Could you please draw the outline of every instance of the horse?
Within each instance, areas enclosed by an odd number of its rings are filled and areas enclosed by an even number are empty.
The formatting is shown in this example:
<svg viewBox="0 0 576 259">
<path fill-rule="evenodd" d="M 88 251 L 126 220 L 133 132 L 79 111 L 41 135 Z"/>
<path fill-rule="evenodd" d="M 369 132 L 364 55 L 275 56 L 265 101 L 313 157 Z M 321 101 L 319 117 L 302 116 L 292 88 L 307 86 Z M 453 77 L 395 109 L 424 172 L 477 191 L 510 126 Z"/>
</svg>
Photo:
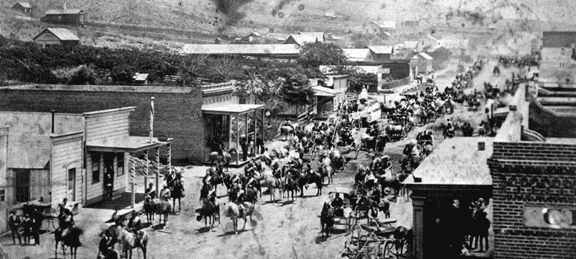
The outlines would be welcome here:
<svg viewBox="0 0 576 259">
<path fill-rule="evenodd" d="M 153 214 L 158 214 L 159 216 L 159 222 L 161 222 L 162 217 L 160 216 L 164 215 L 164 225 L 166 225 L 168 219 L 168 215 L 172 210 L 171 205 L 169 202 L 161 200 L 157 200 L 153 199 L 149 196 L 145 196 L 144 206 L 148 206 L 148 207 L 152 213 Z M 152 214 L 152 219 L 154 219 L 153 215 Z"/>
<path fill-rule="evenodd" d="M 181 198 L 185 197 L 184 196 L 184 188 L 183 184 L 181 180 L 176 180 L 173 185 L 171 192 L 171 196 L 173 201 L 173 206 L 172 204 L 173 213 L 175 210 L 175 201 L 178 200 L 179 204 L 179 212 L 181 209 Z"/>
<path fill-rule="evenodd" d="M 331 184 L 333 181 L 334 168 L 331 165 L 331 161 L 329 158 L 324 158 L 320 167 L 320 174 L 322 177 L 322 182 L 324 182 L 323 178 L 324 179 L 326 176 L 328 179 L 328 184 Z"/>
<path fill-rule="evenodd" d="M 83 233 L 83 230 L 77 227 L 73 226 L 69 229 L 67 234 L 63 236 L 63 229 L 59 228 L 54 231 L 55 241 L 55 258 L 57 258 L 58 244 L 62 241 L 62 246 L 64 257 L 66 254 L 66 246 L 70 247 L 71 258 L 77 258 L 77 248 L 83 245 L 80 241 L 80 237 Z"/>
<path fill-rule="evenodd" d="M 237 152 L 236 148 L 232 148 L 228 151 L 224 150 L 220 151 L 222 152 L 215 151 L 210 153 L 210 159 L 211 163 L 210 167 L 212 168 L 214 164 L 214 162 L 221 163 L 225 166 L 226 170 L 227 171 L 228 171 L 229 163 L 232 157 L 232 154 L 236 154 Z"/>
<path fill-rule="evenodd" d="M 287 198 L 290 198 L 290 195 L 291 193 L 292 201 L 296 200 L 295 194 L 298 190 L 298 184 L 296 180 L 289 174 L 285 177 L 285 184 L 283 190 L 282 197 L 285 191 L 287 194 Z"/>
<path fill-rule="evenodd" d="M 320 218 L 321 224 L 321 234 L 323 238 L 325 232 L 328 237 L 329 237 L 333 230 L 334 220 L 334 209 L 326 202 L 324 202 L 323 208 L 321 212 Z"/>
<path fill-rule="evenodd" d="M 283 180 L 280 176 L 280 178 L 274 177 L 275 176 L 269 174 L 265 174 L 264 177 L 264 186 L 267 187 L 267 188 L 270 193 L 270 201 L 276 201 L 276 196 L 275 198 L 276 190 L 277 188 L 280 192 L 280 200 L 282 200 L 282 190 L 284 186 L 283 184 Z"/>
<path fill-rule="evenodd" d="M 219 225 L 221 223 L 220 220 L 220 207 L 216 198 L 213 199 L 203 199 L 203 204 L 197 216 L 197 221 L 200 221 L 203 217 L 205 220 L 205 227 L 207 227 L 207 221 L 209 221 L 211 225 L 210 228 L 211 230 L 214 226 L 214 223 L 217 217 Z"/>
<path fill-rule="evenodd" d="M 138 231 L 137 233 L 133 233 L 128 231 L 124 228 L 118 225 L 120 233 L 119 237 L 121 242 L 124 254 L 125 259 L 132 259 L 132 250 L 135 248 L 139 248 L 142 250 L 144 259 L 146 259 L 147 248 L 148 236 L 146 232 L 142 230 Z"/>
<path fill-rule="evenodd" d="M 322 178 L 320 174 L 315 172 L 310 173 L 312 174 L 305 175 L 301 175 L 301 176 L 298 181 L 298 185 L 301 192 L 301 197 L 303 197 L 304 191 L 304 186 L 306 186 L 311 183 L 315 183 L 317 188 L 317 192 L 316 196 L 320 196 L 322 193 Z"/>
<path fill-rule="evenodd" d="M 243 218 L 244 222 L 243 229 L 244 231 L 246 223 L 247 221 L 246 219 L 249 215 L 251 223 L 253 221 L 252 216 L 255 210 L 255 206 L 253 204 L 247 203 L 242 203 L 241 205 L 238 205 L 232 202 L 230 202 L 225 205 L 225 209 L 224 212 L 226 216 L 231 218 L 233 222 L 234 233 L 238 234 L 238 218 Z M 239 206 L 243 206 L 244 207 L 244 211 L 243 215 L 240 215 L 240 213 Z"/>
</svg>

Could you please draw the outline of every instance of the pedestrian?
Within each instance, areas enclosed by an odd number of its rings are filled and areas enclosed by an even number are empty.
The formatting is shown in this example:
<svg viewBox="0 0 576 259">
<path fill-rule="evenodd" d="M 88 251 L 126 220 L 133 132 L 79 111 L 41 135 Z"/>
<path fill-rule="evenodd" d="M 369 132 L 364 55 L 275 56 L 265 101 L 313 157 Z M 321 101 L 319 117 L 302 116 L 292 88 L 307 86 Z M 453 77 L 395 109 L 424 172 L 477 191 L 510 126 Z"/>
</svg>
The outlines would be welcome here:
<svg viewBox="0 0 576 259">
<path fill-rule="evenodd" d="M 16 245 L 16 237 L 18 240 L 20 245 L 22 244 L 21 237 L 19 230 L 21 228 L 22 222 L 20 217 L 16 215 L 15 211 L 11 211 L 9 216 L 8 223 L 10 229 L 12 233 L 13 244 Z"/>
</svg>

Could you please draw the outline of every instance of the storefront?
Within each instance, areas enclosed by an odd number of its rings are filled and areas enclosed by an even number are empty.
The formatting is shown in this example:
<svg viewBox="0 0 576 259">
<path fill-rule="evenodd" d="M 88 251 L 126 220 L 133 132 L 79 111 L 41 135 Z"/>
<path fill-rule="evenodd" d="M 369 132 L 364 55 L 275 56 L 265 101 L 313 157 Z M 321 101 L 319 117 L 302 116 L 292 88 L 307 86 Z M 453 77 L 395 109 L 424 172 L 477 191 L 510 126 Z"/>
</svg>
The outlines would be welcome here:
<svg viewBox="0 0 576 259">
<path fill-rule="evenodd" d="M 455 258 L 449 256 L 451 249 L 455 254 L 462 250 L 455 242 L 461 244 L 477 229 L 481 228 L 480 223 L 471 219 L 475 208 L 485 212 L 487 220 L 492 221 L 492 180 L 487 162 L 492 153 L 492 138 L 472 138 L 458 137 L 444 140 L 431 155 L 427 157 L 411 176 L 403 182 L 411 195 L 413 210 L 413 227 L 414 237 L 412 249 L 413 258 L 421 259 L 428 258 Z M 473 251 L 468 254 L 478 257 L 488 257 L 488 251 Z M 493 240 L 490 236 L 488 247 L 493 248 Z M 492 233 L 491 229 L 485 229 L 486 233 Z"/>
<path fill-rule="evenodd" d="M 244 162 L 248 161 L 249 157 L 258 155 L 262 153 L 266 134 L 264 105 L 256 104 L 227 104 L 211 104 L 202 106 L 202 111 L 204 119 L 204 137 L 205 142 L 204 153 L 205 163 L 211 163 L 211 158 L 210 154 L 221 150 L 229 152 L 232 156 L 229 164 L 240 165 Z"/>
</svg>

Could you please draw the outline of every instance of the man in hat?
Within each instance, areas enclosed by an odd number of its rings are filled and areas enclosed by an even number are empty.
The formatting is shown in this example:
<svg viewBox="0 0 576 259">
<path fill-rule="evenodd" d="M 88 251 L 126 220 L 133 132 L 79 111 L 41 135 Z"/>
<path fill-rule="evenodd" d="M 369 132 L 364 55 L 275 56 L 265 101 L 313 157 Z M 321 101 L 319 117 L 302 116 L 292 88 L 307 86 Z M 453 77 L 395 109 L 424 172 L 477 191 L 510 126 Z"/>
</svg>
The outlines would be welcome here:
<svg viewBox="0 0 576 259">
<path fill-rule="evenodd" d="M 21 226 L 22 223 L 20 217 L 18 217 L 14 211 L 11 211 L 8 220 L 8 224 L 12 234 L 12 237 L 14 245 L 16 245 L 16 237 L 18 240 L 20 245 L 22 244 L 21 237 L 19 230 Z"/>
<path fill-rule="evenodd" d="M 141 212 L 140 211 L 136 211 L 134 210 L 128 224 L 128 230 L 134 232 L 132 233 L 136 233 L 142 229 L 142 225 L 141 218 L 140 219 Z"/>
<path fill-rule="evenodd" d="M 145 191 L 145 195 L 147 195 L 151 197 L 153 199 L 155 198 L 156 194 L 154 188 L 153 183 L 149 183 L 149 184 Z"/>
</svg>

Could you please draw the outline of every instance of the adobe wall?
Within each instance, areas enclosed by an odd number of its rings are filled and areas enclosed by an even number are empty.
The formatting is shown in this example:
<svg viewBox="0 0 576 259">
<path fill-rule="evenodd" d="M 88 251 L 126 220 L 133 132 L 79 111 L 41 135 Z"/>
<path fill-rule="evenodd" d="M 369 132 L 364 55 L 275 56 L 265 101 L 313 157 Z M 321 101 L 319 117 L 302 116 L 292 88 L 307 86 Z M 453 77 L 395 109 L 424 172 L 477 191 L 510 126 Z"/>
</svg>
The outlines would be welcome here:
<svg viewBox="0 0 576 259">
<path fill-rule="evenodd" d="M 79 113 L 130 106 L 137 106 L 136 110 L 130 114 L 130 134 L 137 136 L 148 136 L 150 98 L 155 96 L 154 136 L 162 134 L 174 139 L 172 147 L 173 162 L 178 164 L 189 163 L 201 163 L 203 158 L 204 136 L 204 128 L 201 109 L 202 101 L 202 96 L 200 88 L 166 87 L 154 87 L 146 86 L 134 87 L 112 86 L 71 86 L 36 85 L 32 86 L 16 86 L 0 88 L 0 111 L 23 111 L 46 112 L 54 109 L 58 113 Z"/>
</svg>

